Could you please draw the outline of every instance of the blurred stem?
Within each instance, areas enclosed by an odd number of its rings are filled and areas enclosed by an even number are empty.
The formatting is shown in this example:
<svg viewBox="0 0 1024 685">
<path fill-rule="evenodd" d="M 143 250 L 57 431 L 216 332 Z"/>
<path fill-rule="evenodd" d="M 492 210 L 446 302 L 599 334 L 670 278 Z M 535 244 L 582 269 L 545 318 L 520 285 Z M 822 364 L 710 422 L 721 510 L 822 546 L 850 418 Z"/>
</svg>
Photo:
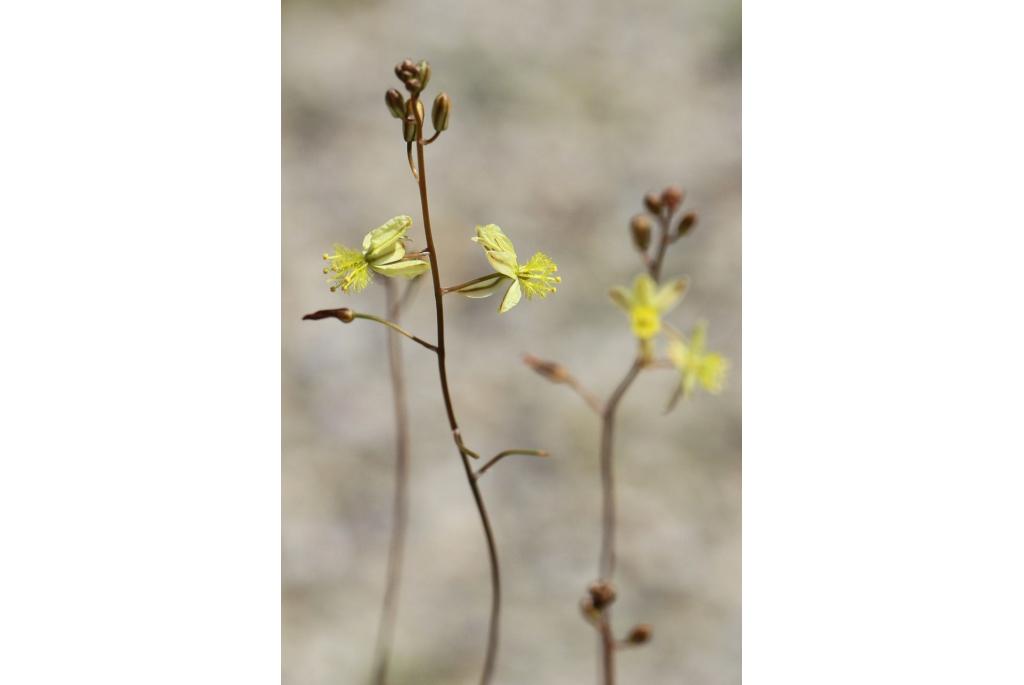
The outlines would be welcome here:
<svg viewBox="0 0 1024 685">
<path fill-rule="evenodd" d="M 602 426 L 600 448 L 600 462 L 602 485 L 602 540 L 599 567 L 599 579 L 611 582 L 614 573 L 615 561 L 615 539 L 616 517 L 613 447 L 615 418 L 618 406 L 625 393 L 636 378 L 644 363 L 639 355 L 611 395 L 602 413 Z"/>
<path fill-rule="evenodd" d="M 396 622 L 408 512 L 409 426 L 401 345 L 398 332 L 390 328 L 387 332 L 387 343 L 396 433 L 396 462 L 392 528 L 387 567 L 387 578 L 378 631 L 373 672 L 371 682 L 375 685 L 385 685 L 393 640 L 394 627 Z M 413 290 L 415 281 L 410 282 L 403 297 L 399 301 L 396 284 L 390 279 L 384 279 L 387 304 L 388 318 L 398 324 L 402 308 Z"/>
<path fill-rule="evenodd" d="M 441 284 L 437 250 L 434 244 L 430 221 L 423 136 L 423 119 L 419 116 L 417 104 L 419 93 L 413 95 L 412 109 L 418 120 L 416 139 L 417 178 L 427 246 L 431 263 L 431 275 L 433 286 L 436 316 L 437 340 L 435 351 L 438 361 L 438 370 L 443 398 L 452 435 L 462 461 L 466 477 L 480 517 L 486 540 L 491 576 L 492 599 L 485 660 L 480 683 L 486 685 L 491 681 L 496 661 L 500 620 L 501 592 L 500 572 L 495 541 L 487 512 L 459 430 L 450 394 L 446 366 L 446 352 L 444 328 L 443 291 Z"/>
</svg>

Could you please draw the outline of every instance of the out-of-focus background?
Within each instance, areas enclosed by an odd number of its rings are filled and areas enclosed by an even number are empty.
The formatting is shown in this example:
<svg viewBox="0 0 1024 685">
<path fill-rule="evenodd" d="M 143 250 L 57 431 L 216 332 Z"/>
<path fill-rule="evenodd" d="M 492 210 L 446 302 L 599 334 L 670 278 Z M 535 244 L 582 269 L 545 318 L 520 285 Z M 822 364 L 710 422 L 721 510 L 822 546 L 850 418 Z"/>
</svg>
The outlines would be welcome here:
<svg viewBox="0 0 1024 685">
<path fill-rule="evenodd" d="M 486 455 L 511 447 L 545 447 L 554 458 L 511 457 L 481 481 L 496 532 L 504 575 L 503 631 L 496 683 L 557 685 L 595 682 L 596 634 L 581 618 L 576 604 L 596 572 L 599 536 L 598 422 L 576 395 L 533 374 L 519 360 L 524 352 L 560 361 L 604 397 L 629 367 L 634 344 L 626 319 L 605 297 L 609 286 L 628 283 L 640 267 L 625 227 L 645 192 L 678 182 L 688 191 L 684 207 L 700 213 L 697 230 L 670 250 L 665 275 L 690 275 L 691 292 L 668 320 L 686 330 L 700 317 L 709 320 L 710 344 L 733 362 L 727 389 L 719 396 L 700 395 L 662 416 L 674 379 L 669 371 L 643 374 L 621 406 L 617 448 L 620 508 L 617 630 L 645 621 L 654 625 L 653 643 L 619 655 L 619 682 L 721 685 L 740 682 L 740 60 L 739 0 L 661 0 L 639 3 L 581 0 L 488 3 L 460 0 L 323 2 L 287 0 L 283 6 L 283 680 L 288 685 L 358 683 L 367 681 L 385 575 L 393 480 L 393 426 L 383 328 L 370 323 L 301 322 L 303 312 L 348 305 L 372 312 L 384 311 L 380 284 L 355 297 L 327 291 L 320 256 L 335 241 L 357 246 L 366 232 L 398 213 L 414 216 L 413 245 L 423 246 L 417 190 L 407 167 L 399 123 L 384 108 L 384 91 L 399 86 L 392 67 L 403 58 L 430 59 L 433 71 L 426 102 L 442 89 L 452 97 L 451 129 L 427 150 L 431 203 L 444 284 L 456 283 L 489 272 L 481 251 L 470 239 L 475 224 L 499 223 L 526 257 L 540 248 L 556 260 L 564 280 L 556 295 L 497 315 L 497 300 L 446 299 L 452 391 L 467 444 Z M 395 684 L 474 683 L 482 663 L 489 598 L 488 567 L 479 521 L 447 428 L 432 354 L 410 343 L 403 348 L 409 377 L 413 440 L 410 526 L 391 680 Z M 428 288 L 422 288 L 404 319 L 409 329 L 433 340 L 433 306 Z"/>
</svg>

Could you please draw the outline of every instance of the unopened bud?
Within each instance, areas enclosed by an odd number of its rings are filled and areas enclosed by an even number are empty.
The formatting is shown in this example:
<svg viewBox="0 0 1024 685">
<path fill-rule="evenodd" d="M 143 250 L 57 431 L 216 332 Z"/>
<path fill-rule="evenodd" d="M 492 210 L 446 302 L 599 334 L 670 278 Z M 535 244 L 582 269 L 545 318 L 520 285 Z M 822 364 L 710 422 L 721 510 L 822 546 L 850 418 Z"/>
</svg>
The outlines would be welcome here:
<svg viewBox="0 0 1024 685">
<path fill-rule="evenodd" d="M 321 310 L 303 316 L 303 320 L 320 320 L 330 318 L 335 318 L 340 320 L 344 323 L 349 323 L 353 321 L 355 317 L 354 312 L 348 308 Z M 332 292 L 336 291 L 337 286 L 332 286 L 331 289 Z"/>
<path fill-rule="evenodd" d="M 675 211 L 684 198 L 684 192 L 678 185 L 671 185 L 663 190 L 661 197 L 662 203 L 668 208 L 670 213 Z"/>
<path fill-rule="evenodd" d="M 630 228 L 634 244 L 641 252 L 646 251 L 650 243 L 652 228 L 652 223 L 648 216 L 643 214 L 640 214 L 633 217 L 630 223 Z"/>
<path fill-rule="evenodd" d="M 652 626 L 648 624 L 640 624 L 633 627 L 627 637 L 629 643 L 637 645 L 646 643 L 651 639 L 653 632 Z"/>
<path fill-rule="evenodd" d="M 653 214 L 659 214 L 662 208 L 662 203 L 661 198 L 657 193 L 650 192 L 645 195 L 644 202 L 645 207 Z"/>
<path fill-rule="evenodd" d="M 447 129 L 450 115 L 450 98 L 446 93 L 442 92 L 434 100 L 432 111 L 432 120 L 433 126 L 436 131 L 443 131 Z"/>
<path fill-rule="evenodd" d="M 595 608 L 600 610 L 614 602 L 616 595 L 614 587 L 610 582 L 604 581 L 596 581 L 589 586 L 588 590 L 591 599 Z"/>
<path fill-rule="evenodd" d="M 405 59 L 399 66 L 398 68 L 403 71 L 408 72 L 413 72 L 416 70 L 416 66 L 411 59 Z"/>
<path fill-rule="evenodd" d="M 556 362 L 546 361 L 530 355 L 526 355 L 523 359 L 524 363 L 537 373 L 553 383 L 562 383 L 567 381 L 570 377 L 568 371 L 562 366 Z"/>
<path fill-rule="evenodd" d="M 420 88 L 426 88 L 431 75 L 431 69 L 429 63 L 425 60 L 418 63 L 418 71 L 420 84 Z"/>
<path fill-rule="evenodd" d="M 677 228 L 677 236 L 682 236 L 688 233 L 693 228 L 697 221 L 697 214 L 694 212 L 689 212 L 682 217 Z"/>
<path fill-rule="evenodd" d="M 402 95 L 397 89 L 389 89 L 386 94 L 386 104 L 393 117 L 398 118 L 403 118 L 405 111 L 405 103 Z"/>
<path fill-rule="evenodd" d="M 407 90 L 411 93 L 415 93 L 422 90 L 421 82 L 415 78 L 411 78 L 405 82 Z"/>
</svg>

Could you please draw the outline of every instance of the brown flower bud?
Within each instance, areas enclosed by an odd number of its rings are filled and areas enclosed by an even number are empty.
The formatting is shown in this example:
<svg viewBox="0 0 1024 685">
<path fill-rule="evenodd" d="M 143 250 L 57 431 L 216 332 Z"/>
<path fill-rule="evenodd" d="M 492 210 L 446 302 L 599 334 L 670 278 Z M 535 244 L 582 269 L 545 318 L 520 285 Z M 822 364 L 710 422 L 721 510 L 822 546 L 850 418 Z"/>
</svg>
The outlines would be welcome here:
<svg viewBox="0 0 1024 685">
<path fill-rule="evenodd" d="M 644 214 L 638 214 L 631 219 L 630 227 L 634 244 L 641 252 L 646 251 L 650 243 L 652 228 L 652 223 L 649 217 Z"/>
<path fill-rule="evenodd" d="M 321 310 L 303 316 L 303 320 L 319 320 L 327 318 L 336 318 L 340 320 L 344 323 L 349 323 L 353 321 L 355 317 L 354 312 L 348 308 Z"/>
<path fill-rule="evenodd" d="M 546 361 L 530 355 L 525 355 L 523 359 L 524 363 L 537 373 L 553 383 L 562 383 L 567 381 L 570 377 L 569 372 L 562 366 L 556 362 Z"/>
<path fill-rule="evenodd" d="M 648 624 L 640 624 L 633 627 L 627 637 L 627 641 L 631 644 L 637 645 L 646 643 L 651 639 L 653 632 L 652 626 Z"/>
<path fill-rule="evenodd" d="M 681 203 L 684 197 L 684 192 L 678 185 L 671 185 L 664 189 L 661 196 L 661 201 L 668 209 L 670 213 L 675 211 L 675 210 Z"/>
<path fill-rule="evenodd" d="M 412 73 L 416 71 L 416 66 L 411 59 L 406 59 L 397 67 L 402 71 Z"/>
<path fill-rule="evenodd" d="M 645 194 L 644 201 L 645 207 L 653 214 L 659 214 L 662 208 L 662 201 L 660 196 L 653 192 Z"/>
<path fill-rule="evenodd" d="M 415 78 L 411 78 L 405 82 L 406 87 L 409 92 L 414 94 L 422 90 L 422 86 L 420 81 Z"/>
<path fill-rule="evenodd" d="M 689 232 L 693 228 L 697 221 L 697 214 L 694 212 L 689 212 L 682 217 L 677 227 L 676 235 L 681 237 Z"/>
<path fill-rule="evenodd" d="M 386 104 L 393 117 L 398 118 L 403 118 L 405 111 L 405 105 L 404 98 L 398 90 L 394 89 L 389 89 L 386 94 Z"/>
<path fill-rule="evenodd" d="M 432 120 L 433 126 L 436 131 L 443 131 L 447 129 L 450 115 L 450 98 L 446 93 L 442 92 L 434 100 L 432 111 Z"/>
<path fill-rule="evenodd" d="M 604 581 L 596 581 L 589 586 L 588 590 L 593 604 L 595 608 L 600 610 L 614 602 L 616 595 L 614 587 L 610 582 Z"/>
</svg>

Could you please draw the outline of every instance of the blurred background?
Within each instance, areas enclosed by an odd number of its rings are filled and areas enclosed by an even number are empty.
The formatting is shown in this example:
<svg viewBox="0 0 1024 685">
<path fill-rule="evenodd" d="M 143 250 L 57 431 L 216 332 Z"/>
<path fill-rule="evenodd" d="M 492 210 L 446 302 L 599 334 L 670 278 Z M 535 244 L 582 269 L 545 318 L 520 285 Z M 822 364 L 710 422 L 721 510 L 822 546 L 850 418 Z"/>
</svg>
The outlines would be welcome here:
<svg viewBox="0 0 1024 685">
<path fill-rule="evenodd" d="M 399 213 L 414 216 L 413 246 L 423 246 L 418 194 L 406 162 L 400 124 L 384 108 L 384 90 L 399 86 L 392 67 L 404 58 L 429 59 L 433 72 L 425 100 L 444 89 L 452 98 L 451 126 L 428 151 L 431 208 L 444 284 L 460 282 L 490 271 L 479 247 L 470 241 L 475 224 L 497 223 L 510 235 L 522 257 L 541 249 L 557 261 L 563 281 L 557 294 L 497 315 L 498 300 L 446 299 L 450 376 L 456 409 L 468 445 L 486 455 L 511 447 L 548 448 L 554 458 L 511 457 L 481 480 L 499 545 L 504 581 L 504 612 L 496 684 L 564 684 L 595 682 L 596 634 L 581 618 L 576 604 L 596 573 L 599 537 L 598 421 L 573 392 L 546 382 L 520 363 L 523 352 L 562 362 L 600 396 L 606 396 L 629 367 L 634 344 L 626 318 L 605 296 L 609 286 L 629 283 L 640 267 L 626 228 L 644 193 L 676 182 L 688 191 L 683 208 L 700 213 L 697 229 L 669 251 L 664 274 L 690 276 L 691 291 L 667 320 L 687 331 L 699 317 L 709 320 L 709 346 L 731 357 L 731 375 L 721 396 L 700 395 L 661 415 L 675 379 L 668 371 L 643 374 L 620 407 L 617 446 L 619 523 L 617 631 L 645 621 L 654 625 L 654 641 L 619 655 L 619 682 L 718 685 L 740 682 L 741 297 L 740 292 L 740 2 L 692 0 L 481 3 L 451 0 L 374 2 L 284 1 L 283 20 L 283 682 L 289 685 L 360 683 L 368 679 L 385 578 L 394 470 L 393 426 L 384 329 L 371 323 L 301 322 L 306 311 L 347 305 L 382 314 L 384 293 L 379 283 L 358 296 L 329 293 L 319 257 L 335 241 L 357 247 L 366 232 Z M 447 428 L 433 355 L 411 343 L 404 345 L 412 429 L 410 525 L 390 682 L 397 684 L 475 683 L 482 663 L 489 598 L 487 559 L 479 521 Z M 403 319 L 408 329 L 434 340 L 432 295 L 423 286 Z"/>
</svg>

